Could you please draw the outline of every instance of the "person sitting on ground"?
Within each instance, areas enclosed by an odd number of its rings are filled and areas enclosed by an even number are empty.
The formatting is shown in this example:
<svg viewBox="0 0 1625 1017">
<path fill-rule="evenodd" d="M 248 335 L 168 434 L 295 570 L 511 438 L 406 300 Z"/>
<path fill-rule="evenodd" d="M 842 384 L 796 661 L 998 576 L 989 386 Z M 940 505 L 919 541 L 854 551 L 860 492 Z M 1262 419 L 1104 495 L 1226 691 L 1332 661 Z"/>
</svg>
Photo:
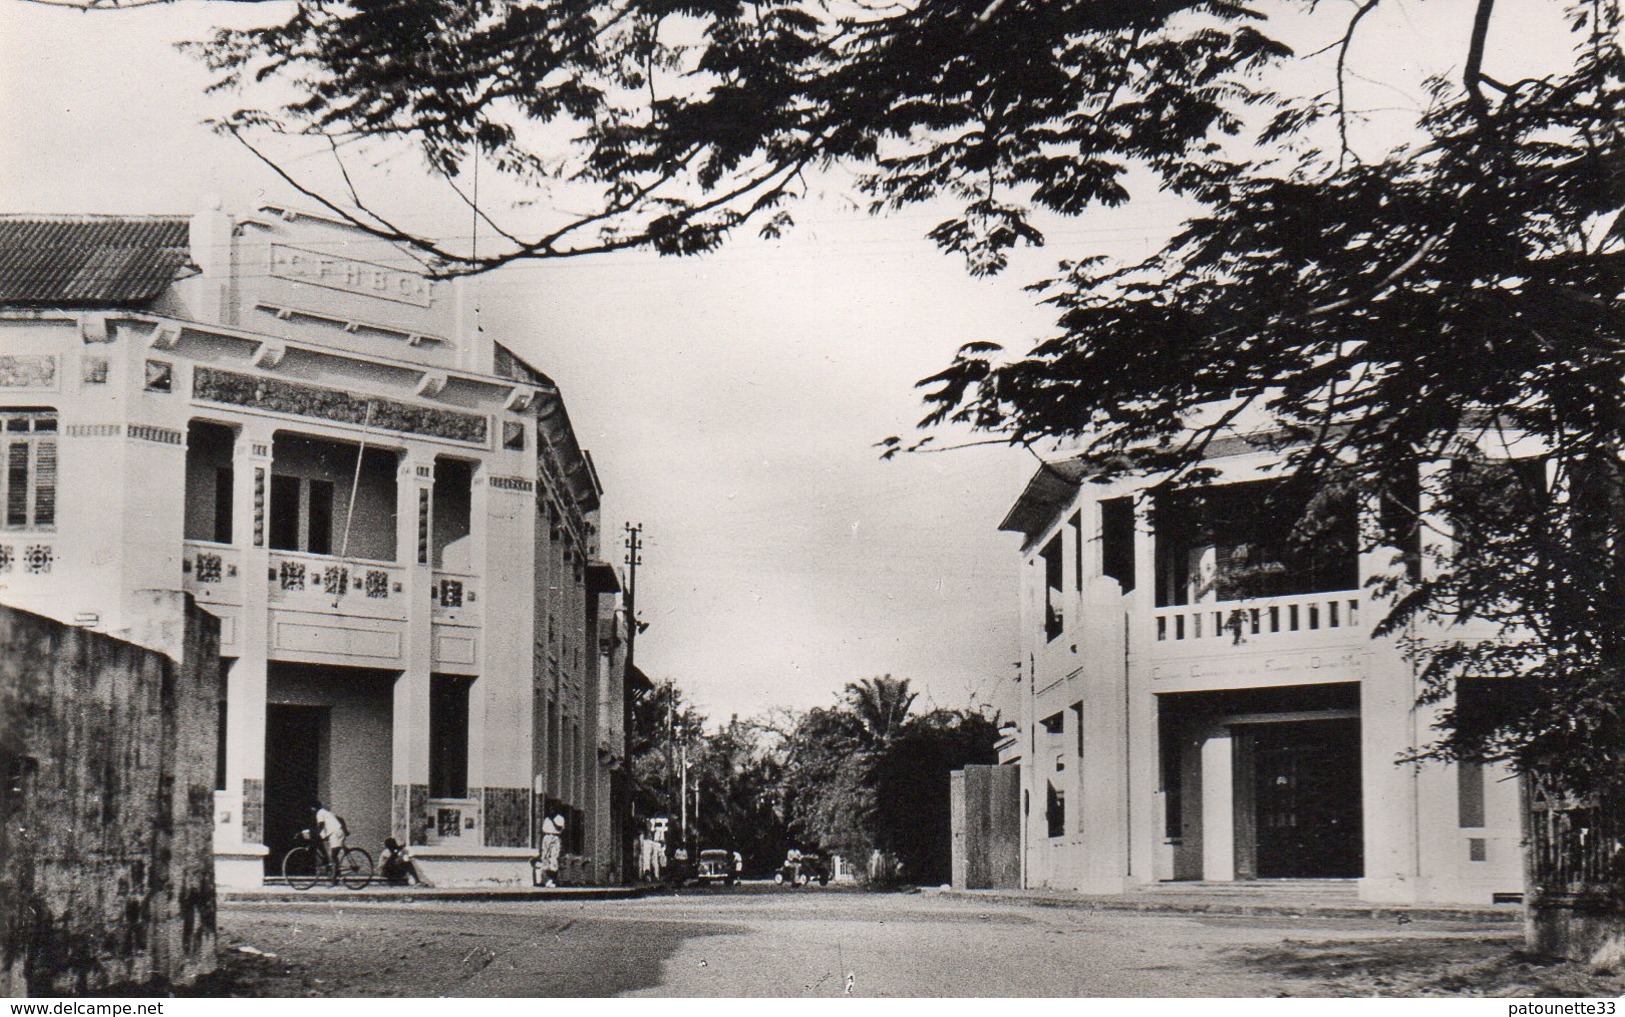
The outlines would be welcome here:
<svg viewBox="0 0 1625 1017">
<path fill-rule="evenodd" d="M 410 851 L 393 837 L 385 838 L 384 846 L 380 861 L 380 873 L 386 881 L 393 885 L 416 885 L 428 887 L 433 885 L 424 878 Z"/>
</svg>

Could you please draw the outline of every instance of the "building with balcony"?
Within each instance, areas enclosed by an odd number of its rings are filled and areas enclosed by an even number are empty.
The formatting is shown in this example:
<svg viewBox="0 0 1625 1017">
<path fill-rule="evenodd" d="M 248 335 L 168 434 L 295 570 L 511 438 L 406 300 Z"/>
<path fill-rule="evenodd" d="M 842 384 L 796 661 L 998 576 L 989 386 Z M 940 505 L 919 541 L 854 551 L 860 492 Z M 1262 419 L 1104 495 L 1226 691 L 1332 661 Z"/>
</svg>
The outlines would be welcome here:
<svg viewBox="0 0 1625 1017">
<path fill-rule="evenodd" d="M 333 219 L 270 206 L 243 216 L 212 209 L 187 217 L 0 217 L 0 602 L 141 642 L 181 622 L 166 594 L 184 590 L 221 619 L 220 735 L 214 808 L 217 873 L 221 885 L 255 885 L 276 868 L 318 798 L 347 819 L 353 843 L 375 852 L 387 835 L 409 844 L 431 877 L 450 883 L 527 880 L 544 813 L 567 815 L 566 875 L 587 883 L 619 880 L 621 832 L 609 804 L 625 745 L 618 710 L 604 707 L 621 694 L 617 573 L 598 559 L 599 480 L 551 380 L 475 326 L 472 292 L 434 277 L 404 252 Z"/>
<path fill-rule="evenodd" d="M 1317 532 L 1291 537 L 1304 505 L 1272 468 L 1281 457 L 1240 435 L 1216 441 L 1208 451 L 1217 479 L 1205 489 L 1154 495 L 1144 480 L 1098 483 L 1073 459 L 1047 463 L 1031 479 L 1001 525 L 1022 538 L 1022 668 L 1000 706 L 1017 723 L 1001 744 L 1001 762 L 1019 767 L 1020 861 L 1024 885 L 1112 893 L 1174 881 L 1347 880 L 1371 902 L 1484 902 L 1523 891 L 1518 782 L 1497 766 L 1401 762 L 1430 739 L 1439 707 L 1418 707 L 1419 682 L 1397 639 L 1371 636 L 1389 606 L 1370 591 L 1365 580 L 1392 567 L 1394 549 L 1360 550 L 1357 501 L 1317 511 Z M 1417 528 L 1431 551 L 1448 552 L 1448 526 Z"/>
</svg>

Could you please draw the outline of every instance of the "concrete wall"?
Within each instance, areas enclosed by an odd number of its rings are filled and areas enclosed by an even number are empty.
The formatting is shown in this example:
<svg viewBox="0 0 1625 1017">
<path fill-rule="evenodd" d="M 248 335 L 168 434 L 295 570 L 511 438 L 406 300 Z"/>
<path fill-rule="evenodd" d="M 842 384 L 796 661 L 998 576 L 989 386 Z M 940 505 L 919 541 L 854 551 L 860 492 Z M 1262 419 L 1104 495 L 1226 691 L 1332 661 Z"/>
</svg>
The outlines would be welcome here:
<svg viewBox="0 0 1625 1017">
<path fill-rule="evenodd" d="M 970 765 L 951 774 L 952 883 L 958 889 L 1020 888 L 1021 882 L 1019 822 L 1020 800 L 1020 766 Z"/>
<path fill-rule="evenodd" d="M 71 993 L 126 983 L 187 982 L 214 968 L 215 926 L 212 838 L 219 621 L 176 597 L 172 606 L 186 621 L 180 659 L 12 608 L 0 607 L 0 839 L 0 983 L 11 995 Z"/>
</svg>

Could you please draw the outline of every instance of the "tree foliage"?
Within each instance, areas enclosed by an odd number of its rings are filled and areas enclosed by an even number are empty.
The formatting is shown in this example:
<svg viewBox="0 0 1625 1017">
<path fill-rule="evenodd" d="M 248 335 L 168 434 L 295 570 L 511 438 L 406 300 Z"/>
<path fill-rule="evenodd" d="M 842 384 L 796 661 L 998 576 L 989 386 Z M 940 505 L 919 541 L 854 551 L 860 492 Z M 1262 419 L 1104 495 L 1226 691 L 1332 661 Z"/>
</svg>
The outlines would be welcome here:
<svg viewBox="0 0 1625 1017">
<path fill-rule="evenodd" d="M 293 88 L 298 98 L 277 108 L 245 108 L 221 124 L 306 192 L 365 229 L 419 247 L 453 274 L 515 261 L 642 247 L 673 255 L 709 250 L 754 216 L 769 234 L 790 224 L 784 201 L 805 189 L 807 172 L 843 162 L 859 169 L 877 210 L 951 195 L 961 209 L 930 232 L 941 245 L 965 256 L 974 272 L 998 271 L 1012 246 L 1043 241 L 1032 208 L 1068 214 L 1128 199 L 1121 179 L 1131 161 L 1174 172 L 1191 147 L 1242 126 L 1235 107 L 1269 100 L 1239 73 L 1287 53 L 1258 28 L 1253 10 L 1232 0 L 919 1 L 877 5 L 857 0 L 427 0 L 299 0 L 286 21 L 257 29 L 220 31 L 197 47 L 229 88 L 271 80 Z M 402 226 L 377 195 L 322 192 L 280 164 L 266 142 L 277 133 L 322 138 L 344 170 L 343 151 L 410 148 L 480 215 L 485 245 L 447 243 Z M 468 179 L 482 163 L 578 211 L 523 228 L 524 215 L 480 207 Z"/>
<path fill-rule="evenodd" d="M 918 697 L 907 680 L 886 675 L 850 683 L 835 705 L 748 722 L 735 717 L 717 727 L 686 703 L 674 682 L 659 686 L 635 704 L 632 755 L 642 815 L 681 816 L 679 768 L 688 761 L 689 830 L 673 830 L 694 849 L 719 848 L 741 852 L 748 875 L 770 874 L 791 846 L 837 852 L 861 867 L 875 850 L 902 864 L 904 878 L 932 882 L 947 881 L 950 866 L 949 773 L 968 763 L 995 763 L 996 724 L 975 710 L 934 709 L 921 715 L 910 712 Z"/>
<path fill-rule="evenodd" d="M 842 701 L 832 707 L 807 711 L 786 740 L 784 777 L 787 811 L 792 830 L 804 843 L 835 851 L 862 866 L 874 851 L 900 866 L 903 879 L 934 884 L 949 879 L 951 838 L 949 800 L 949 773 L 971 763 L 996 763 L 997 724 L 977 711 L 936 709 L 920 715 L 909 712 L 917 698 L 908 681 L 887 675 L 847 685 Z"/>
</svg>

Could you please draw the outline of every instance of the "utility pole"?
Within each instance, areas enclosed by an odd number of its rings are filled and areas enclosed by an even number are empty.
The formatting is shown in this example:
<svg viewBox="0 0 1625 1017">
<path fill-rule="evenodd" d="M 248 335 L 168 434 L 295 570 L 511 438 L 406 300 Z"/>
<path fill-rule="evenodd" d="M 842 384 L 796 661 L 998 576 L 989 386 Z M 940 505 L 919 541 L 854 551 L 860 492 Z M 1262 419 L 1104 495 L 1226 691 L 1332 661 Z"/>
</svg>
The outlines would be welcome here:
<svg viewBox="0 0 1625 1017">
<path fill-rule="evenodd" d="M 637 626 L 635 610 L 636 569 L 641 562 L 641 524 L 626 523 L 626 562 L 628 569 L 628 580 L 624 606 L 626 649 L 623 670 L 622 704 L 624 769 L 623 789 L 624 801 L 619 805 L 624 825 L 622 833 L 622 869 L 629 884 L 636 870 L 637 857 L 634 845 L 639 842 L 642 831 L 635 829 L 635 809 L 632 788 L 632 765 L 630 748 L 634 738 L 633 688 L 635 638 Z"/>
</svg>

